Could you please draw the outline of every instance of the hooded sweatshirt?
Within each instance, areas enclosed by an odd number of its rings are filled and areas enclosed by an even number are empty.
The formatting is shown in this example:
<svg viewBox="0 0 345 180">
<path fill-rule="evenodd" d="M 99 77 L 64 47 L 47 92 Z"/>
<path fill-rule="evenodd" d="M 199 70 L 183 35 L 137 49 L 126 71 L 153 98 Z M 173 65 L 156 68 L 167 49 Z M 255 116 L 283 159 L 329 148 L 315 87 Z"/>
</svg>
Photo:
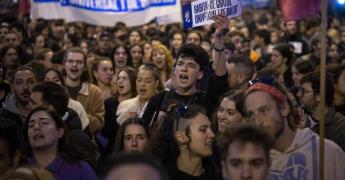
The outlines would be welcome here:
<svg viewBox="0 0 345 180">
<path fill-rule="evenodd" d="M 11 92 L 11 93 L 7 95 L 5 100 L 3 104 L 3 108 L 1 108 L 0 112 L 0 116 L 8 119 L 15 120 L 18 125 L 21 126 L 22 126 L 24 121 L 25 121 L 25 117 L 18 109 L 16 105 L 16 101 L 15 94 Z"/>
<path fill-rule="evenodd" d="M 272 162 L 268 179 L 278 180 L 283 179 L 317 180 L 319 180 L 319 136 L 312 131 L 308 128 L 297 130 L 295 137 L 290 147 L 285 150 L 284 152 L 280 152 L 273 149 L 270 151 L 270 155 Z M 345 154 L 340 147 L 333 142 L 325 139 L 325 162 L 324 166 L 325 174 L 325 179 L 336 180 L 345 180 Z"/>
</svg>

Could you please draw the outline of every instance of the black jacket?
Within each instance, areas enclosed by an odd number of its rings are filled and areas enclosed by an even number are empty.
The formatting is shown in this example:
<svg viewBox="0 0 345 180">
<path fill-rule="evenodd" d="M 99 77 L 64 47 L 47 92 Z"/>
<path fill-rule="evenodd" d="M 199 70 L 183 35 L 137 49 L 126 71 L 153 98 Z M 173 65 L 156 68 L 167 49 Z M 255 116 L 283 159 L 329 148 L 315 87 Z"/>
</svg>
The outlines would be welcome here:
<svg viewBox="0 0 345 180">
<path fill-rule="evenodd" d="M 342 148 L 345 153 L 345 116 L 340 113 L 335 111 L 334 107 L 333 107 L 331 108 L 330 108 L 326 115 L 325 120 L 325 138 L 326 138 L 334 142 Z M 319 129 L 320 127 L 318 123 L 318 121 L 316 125 L 312 127 L 312 129 L 315 133 L 319 133 Z"/>
<path fill-rule="evenodd" d="M 179 170 L 177 166 L 176 159 L 175 161 L 171 161 L 166 167 L 166 169 L 169 175 L 171 180 L 222 180 L 221 172 L 216 170 L 216 169 L 212 162 L 208 159 L 202 161 L 203 165 L 202 166 L 204 170 L 204 172 L 199 176 L 193 176 L 184 172 Z"/>
<path fill-rule="evenodd" d="M 209 76 L 208 85 L 207 91 L 197 91 L 195 94 L 187 96 L 180 95 L 173 90 L 168 91 L 159 93 L 150 98 L 148 102 L 142 118 L 147 128 L 148 126 L 151 134 L 159 129 L 161 122 L 157 122 L 157 118 L 160 111 L 166 112 L 167 108 L 172 104 L 179 104 L 183 103 L 188 106 L 189 105 L 198 105 L 204 108 L 207 112 L 208 117 L 211 119 L 211 117 L 218 105 L 220 96 L 228 89 L 227 80 L 227 75 L 219 77 L 213 74 Z"/>
</svg>

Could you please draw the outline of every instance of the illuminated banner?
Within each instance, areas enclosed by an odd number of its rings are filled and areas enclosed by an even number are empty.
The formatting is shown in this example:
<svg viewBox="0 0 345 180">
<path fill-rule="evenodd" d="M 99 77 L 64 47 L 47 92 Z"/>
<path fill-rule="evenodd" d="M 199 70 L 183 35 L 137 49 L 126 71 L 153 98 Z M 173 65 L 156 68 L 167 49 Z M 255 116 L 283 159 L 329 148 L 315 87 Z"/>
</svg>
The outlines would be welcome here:
<svg viewBox="0 0 345 180">
<path fill-rule="evenodd" d="M 230 18 L 240 16 L 241 14 L 242 9 L 241 0 L 198 0 L 190 3 L 187 3 L 182 6 L 182 12 L 184 24 L 184 28 L 196 27 L 199 26 L 213 23 L 213 20 L 211 18 L 215 15 L 220 14 L 224 14 Z"/>
<path fill-rule="evenodd" d="M 163 17 L 168 18 L 170 22 L 181 22 L 181 15 L 180 0 L 32 0 L 31 11 L 31 18 L 35 19 L 39 18 L 50 19 L 64 19 L 68 22 L 72 22 L 81 21 L 90 24 L 105 26 L 113 26 L 118 22 L 124 22 L 129 26 L 138 26 L 146 23 L 157 17 Z"/>
</svg>

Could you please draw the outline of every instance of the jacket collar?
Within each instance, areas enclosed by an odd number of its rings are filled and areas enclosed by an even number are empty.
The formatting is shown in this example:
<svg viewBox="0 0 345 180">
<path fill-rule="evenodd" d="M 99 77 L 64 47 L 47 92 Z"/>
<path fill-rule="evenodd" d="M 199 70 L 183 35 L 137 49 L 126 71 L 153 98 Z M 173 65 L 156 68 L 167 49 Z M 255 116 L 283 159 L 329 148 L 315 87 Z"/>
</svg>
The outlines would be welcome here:
<svg viewBox="0 0 345 180">
<path fill-rule="evenodd" d="M 89 92 L 89 83 L 87 82 L 83 82 L 82 85 L 81 90 L 80 88 L 79 94 L 81 94 L 87 96 L 88 96 Z"/>
</svg>

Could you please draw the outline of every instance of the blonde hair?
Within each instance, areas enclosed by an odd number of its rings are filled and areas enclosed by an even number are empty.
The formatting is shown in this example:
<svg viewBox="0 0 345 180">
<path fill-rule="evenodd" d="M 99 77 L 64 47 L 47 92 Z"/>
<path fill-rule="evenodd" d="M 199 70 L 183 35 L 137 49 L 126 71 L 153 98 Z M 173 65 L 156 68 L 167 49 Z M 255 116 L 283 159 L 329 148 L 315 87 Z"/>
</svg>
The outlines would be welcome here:
<svg viewBox="0 0 345 180">
<path fill-rule="evenodd" d="M 159 44 L 161 45 L 157 45 L 153 46 L 151 53 L 151 59 L 150 57 L 151 63 L 153 63 L 152 56 L 153 58 L 153 53 L 160 49 L 161 50 L 163 50 L 163 52 L 166 58 L 166 77 L 164 78 L 169 79 L 172 72 L 174 59 L 173 58 L 173 57 L 170 52 L 166 46 Z"/>
</svg>

